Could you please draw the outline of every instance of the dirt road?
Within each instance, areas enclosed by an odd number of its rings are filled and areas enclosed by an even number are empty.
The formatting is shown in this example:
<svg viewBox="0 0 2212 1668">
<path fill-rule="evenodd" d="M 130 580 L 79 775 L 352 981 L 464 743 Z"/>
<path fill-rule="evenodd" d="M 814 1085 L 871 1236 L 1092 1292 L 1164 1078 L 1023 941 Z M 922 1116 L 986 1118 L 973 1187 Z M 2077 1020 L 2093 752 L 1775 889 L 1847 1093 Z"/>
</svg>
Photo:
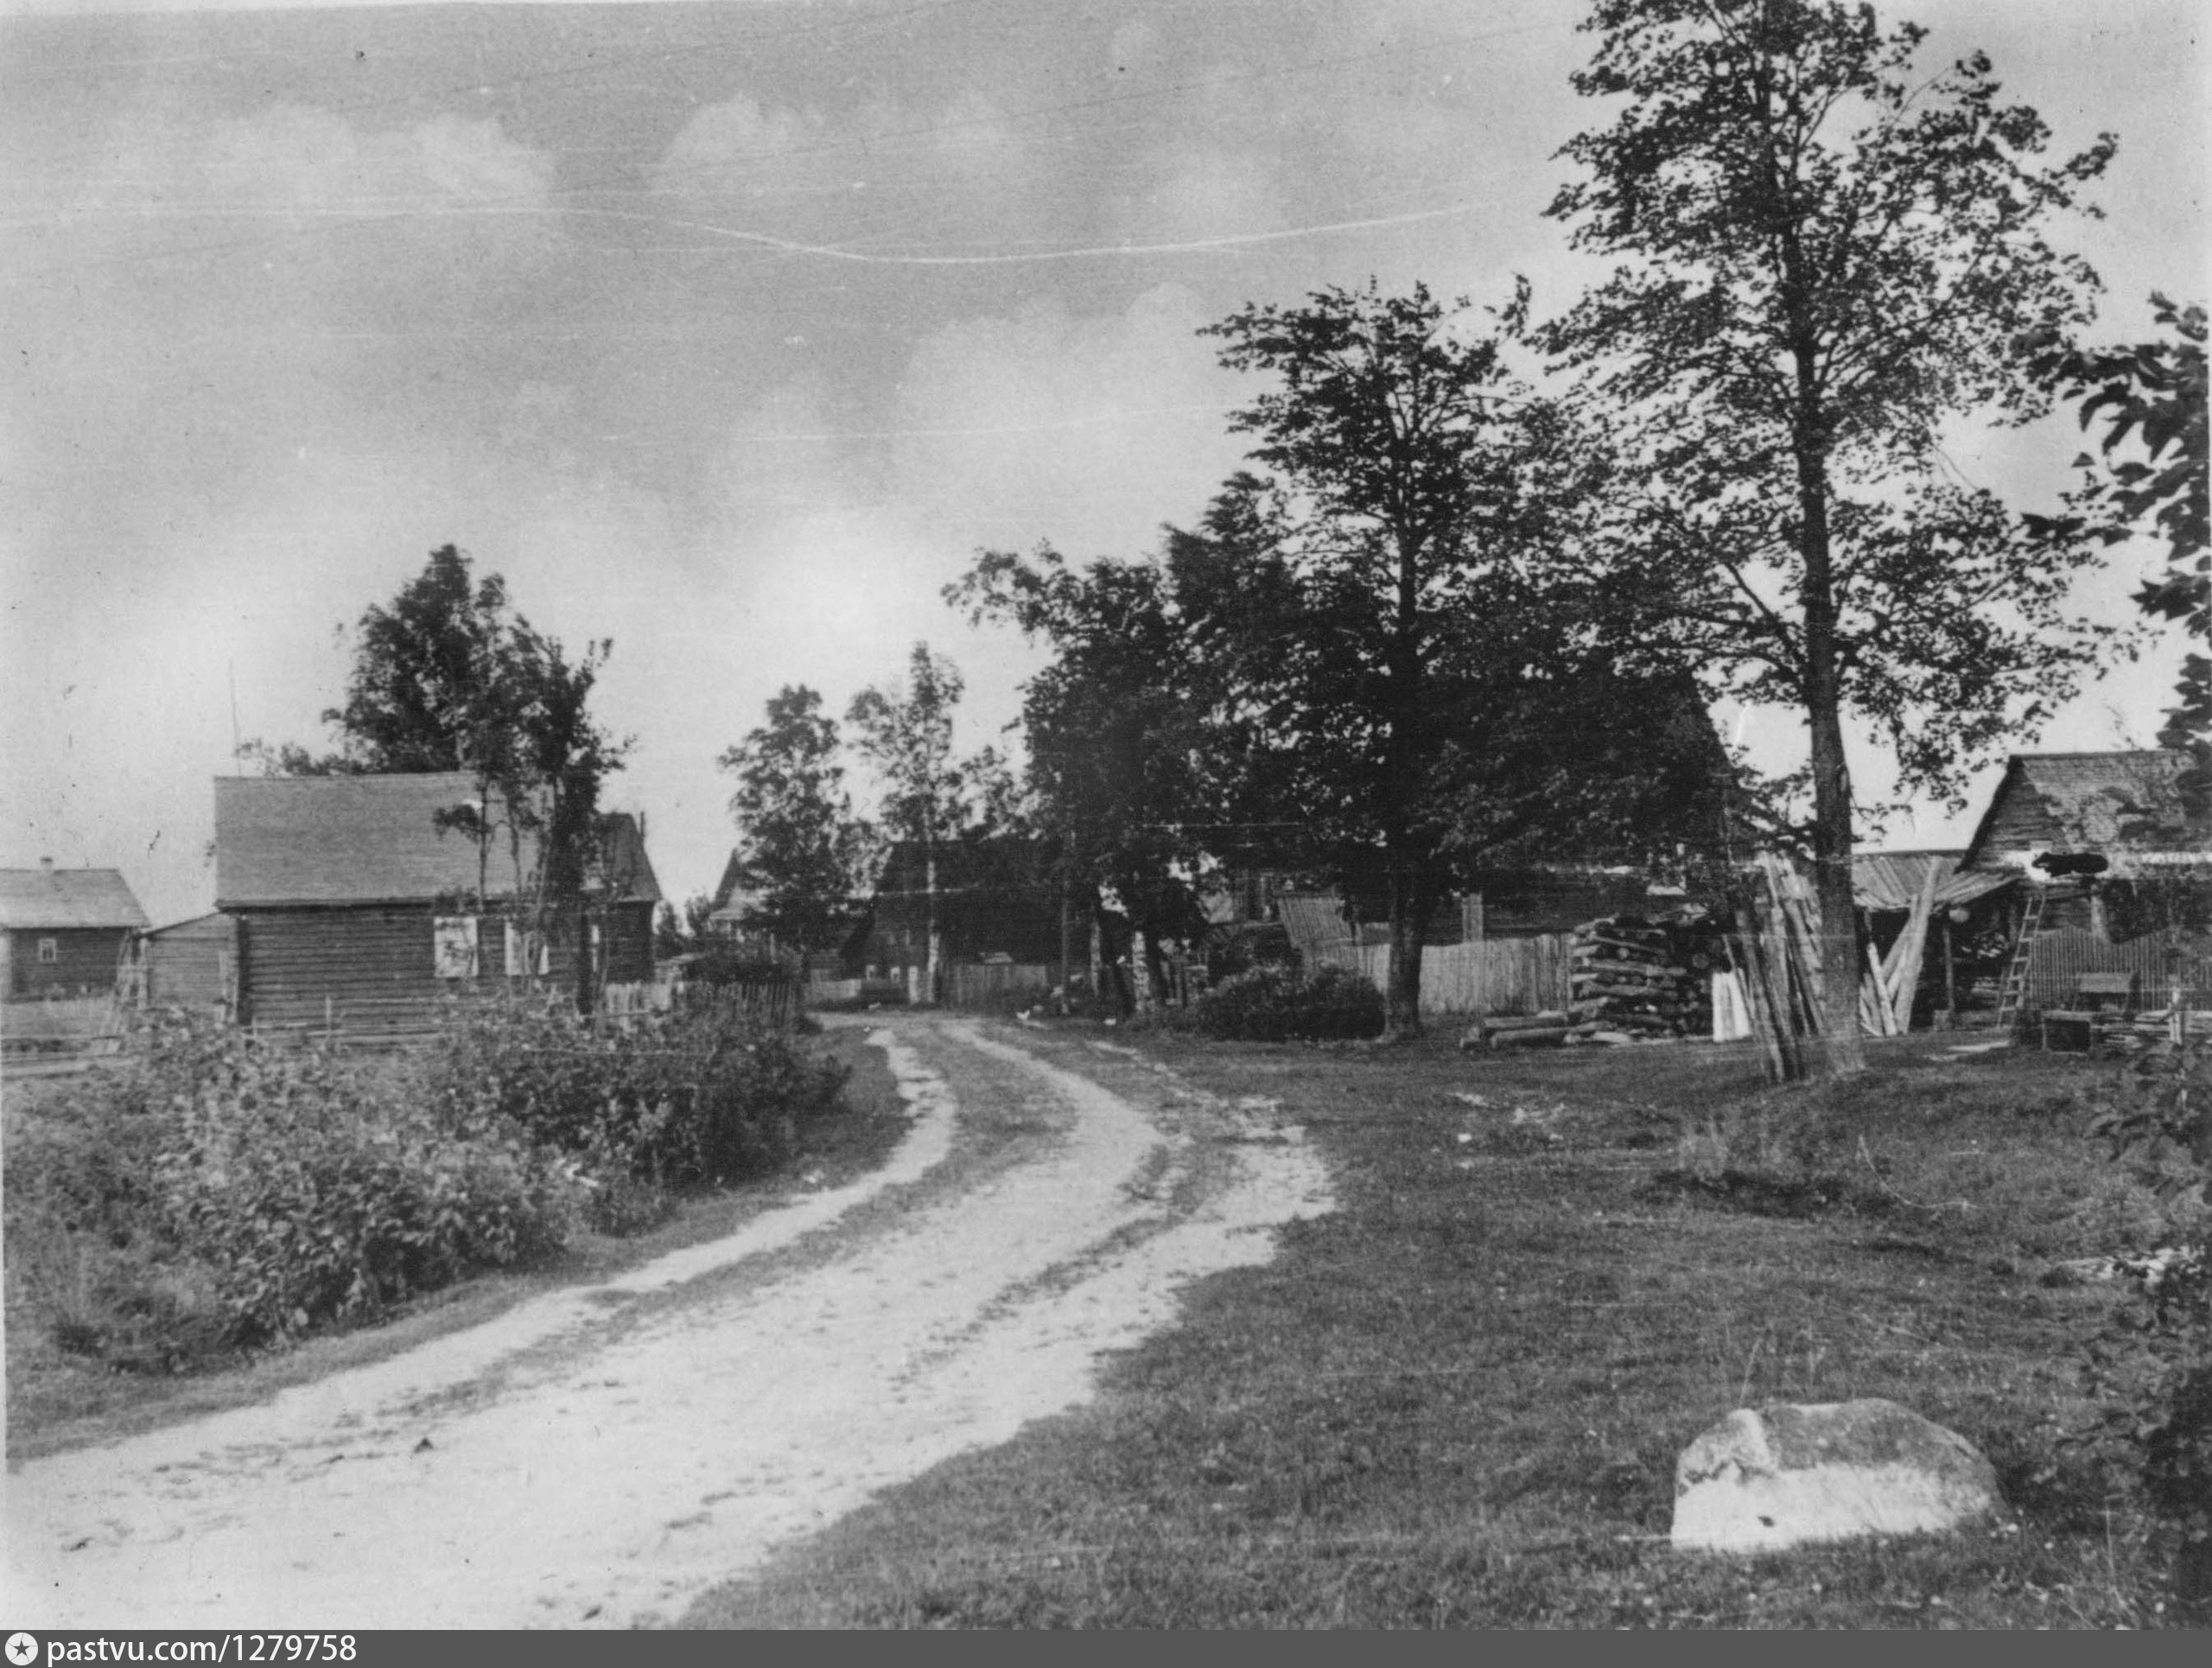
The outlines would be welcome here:
<svg viewBox="0 0 2212 1668">
<path fill-rule="evenodd" d="M 1085 1398 L 1101 1353 L 1129 1346 L 1173 1318 L 1178 1289 L 1202 1274 L 1269 1256 L 1274 1224 L 1328 1208 L 1327 1174 L 1296 1129 L 1277 1127 L 1269 1105 L 1224 1105 L 1120 1049 L 948 1018 L 905 1015 L 878 1033 L 916 1117 L 887 1168 L 837 1191 L 804 1194 L 728 1238 L 676 1253 L 615 1282 L 532 1302 L 483 1327 L 238 1410 L 113 1445 L 27 1461 L 7 1477 L 8 1623 L 16 1627 L 318 1628 L 630 1626 L 676 1619 L 694 1596 L 893 1483 Z"/>
</svg>

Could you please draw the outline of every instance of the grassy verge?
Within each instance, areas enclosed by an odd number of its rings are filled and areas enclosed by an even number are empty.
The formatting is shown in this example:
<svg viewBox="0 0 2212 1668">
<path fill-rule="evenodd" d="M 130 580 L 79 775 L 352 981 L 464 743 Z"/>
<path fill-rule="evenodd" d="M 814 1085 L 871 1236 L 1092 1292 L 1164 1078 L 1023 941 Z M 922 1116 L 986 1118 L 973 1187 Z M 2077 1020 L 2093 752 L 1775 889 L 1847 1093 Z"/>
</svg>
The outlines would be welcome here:
<svg viewBox="0 0 2212 1668">
<path fill-rule="evenodd" d="M 2082 1064 L 2031 1054 L 1946 1054 L 1938 1038 L 1885 1049 L 1873 1074 L 1844 1090 L 1767 1094 L 1744 1060 L 1700 1047 L 1460 1058 L 1442 1041 L 1388 1050 L 1207 1044 L 1119 1033 L 1206 1090 L 1280 1099 L 1325 1147 L 1338 1175 L 1338 1213 L 1289 1228 L 1274 1263 L 1211 1278 L 1190 1295 L 1182 1324 L 1110 1366 L 1096 1403 L 908 1483 L 694 1608 L 697 1627 L 2143 1627 L 2171 1620 L 2161 1550 L 2123 1484 L 2060 1437 L 2089 1413 L 2076 1388 L 2078 1351 L 2118 1299 L 2109 1287 L 2063 1282 L 2059 1263 L 2115 1249 L 2149 1221 L 2148 1205 L 2079 1135 Z M 1745 1560 L 1675 1554 L 1668 1545 L 1675 1455 L 1697 1433 L 1738 1404 L 1888 1396 L 1964 1433 L 1997 1463 L 2008 1499 L 1999 1519 L 1957 1537 L 1881 1541 Z"/>
<path fill-rule="evenodd" d="M 864 1030 L 836 1027 L 817 1040 L 822 1050 L 853 1067 L 839 1114 L 810 1120 L 803 1128 L 804 1145 L 785 1171 L 744 1186 L 684 1197 L 672 1218 L 649 1232 L 620 1238 L 583 1232 L 556 1259 L 526 1269 L 480 1275 L 390 1307 L 372 1324 L 317 1334 L 288 1348 L 222 1357 L 181 1374 L 119 1372 L 61 1349 L 10 1290 L 6 1328 L 7 1453 L 12 1460 L 90 1445 L 267 1398 L 284 1388 L 398 1353 L 422 1342 L 470 1327 L 549 1289 L 602 1281 L 673 1250 L 727 1235 L 800 1188 L 834 1187 L 879 1165 L 907 1128 L 902 1104 L 880 1051 L 866 1045 Z M 9 1085 L 9 1134 L 60 1100 L 60 1080 L 39 1082 L 28 1095 Z"/>
</svg>

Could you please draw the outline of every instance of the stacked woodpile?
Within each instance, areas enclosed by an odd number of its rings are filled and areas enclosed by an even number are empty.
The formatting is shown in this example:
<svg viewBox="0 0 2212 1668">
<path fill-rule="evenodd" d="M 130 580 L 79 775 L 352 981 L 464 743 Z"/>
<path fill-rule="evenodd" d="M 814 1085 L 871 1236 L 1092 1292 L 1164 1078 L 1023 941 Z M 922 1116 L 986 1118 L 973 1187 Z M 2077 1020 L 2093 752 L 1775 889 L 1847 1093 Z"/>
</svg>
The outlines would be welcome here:
<svg viewBox="0 0 2212 1668">
<path fill-rule="evenodd" d="M 1712 1029 L 1710 958 L 1685 934 L 1636 916 L 1618 915 L 1586 923 L 1574 931 L 1571 980 L 1572 999 L 1567 1013 L 1570 1039 L 1615 1042 L 1682 1036 L 1710 1036 Z"/>
<path fill-rule="evenodd" d="M 2190 1038 L 2212 1037 L 2212 1010 L 2196 1009 L 2177 1012 L 2170 1009 L 2135 1014 L 2045 1015 L 2044 1047 L 2053 1047 L 2054 1022 L 2079 1018 L 2085 1030 L 2085 1044 L 2094 1052 L 2133 1055 L 2184 1035 Z"/>
</svg>

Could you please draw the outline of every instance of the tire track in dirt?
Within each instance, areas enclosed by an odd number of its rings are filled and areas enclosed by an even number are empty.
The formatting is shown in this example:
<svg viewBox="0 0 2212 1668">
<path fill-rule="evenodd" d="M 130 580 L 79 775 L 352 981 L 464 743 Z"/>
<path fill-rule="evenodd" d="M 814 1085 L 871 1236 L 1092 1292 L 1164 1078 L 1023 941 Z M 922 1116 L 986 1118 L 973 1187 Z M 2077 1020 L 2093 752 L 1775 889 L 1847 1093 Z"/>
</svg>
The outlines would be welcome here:
<svg viewBox="0 0 2212 1668">
<path fill-rule="evenodd" d="M 962 1021 L 908 1015 L 880 1034 L 918 1123 L 885 1170 L 612 1282 L 525 1305 L 485 1326 L 241 1410 L 106 1447 L 24 1462 L 8 1480 L 10 1623 L 30 1627 L 292 1627 L 627 1626 L 673 1618 L 690 1599 L 894 1483 L 1086 1398 L 1098 1359 L 1172 1321 L 1179 1288 L 1208 1271 L 1268 1257 L 1274 1224 L 1328 1208 L 1326 1171 L 1295 1130 L 1263 1130 L 1187 1093 L 1142 1106 Z M 948 1190 L 957 1110 L 1008 1096 L 1010 1080 L 1050 1104 L 1055 1130 L 1014 1162 Z M 770 1256 L 832 1235 L 828 1258 L 786 1267 Z"/>
</svg>

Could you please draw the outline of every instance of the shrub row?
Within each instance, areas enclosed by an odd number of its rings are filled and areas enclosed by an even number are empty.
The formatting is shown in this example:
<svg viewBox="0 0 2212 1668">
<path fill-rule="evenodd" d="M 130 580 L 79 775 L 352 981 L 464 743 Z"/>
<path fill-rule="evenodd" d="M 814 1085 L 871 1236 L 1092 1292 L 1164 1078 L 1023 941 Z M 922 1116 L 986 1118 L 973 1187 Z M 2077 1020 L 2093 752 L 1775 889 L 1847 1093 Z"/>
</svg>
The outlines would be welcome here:
<svg viewBox="0 0 2212 1668">
<path fill-rule="evenodd" d="M 1207 991 L 1194 1006 L 1194 1023 L 1203 1034 L 1223 1040 L 1268 1041 L 1370 1038 L 1382 1032 L 1384 1017 L 1383 1000 L 1373 983 L 1357 972 L 1325 964 L 1307 974 L 1281 965 L 1264 965 L 1228 978 Z"/>
<path fill-rule="evenodd" d="M 557 1003 L 455 1009 L 436 1047 L 417 1060 L 364 1062 L 316 1047 L 278 1047 L 197 1019 L 166 1015 L 146 1026 L 127 1067 L 81 1081 L 47 1115 L 12 1124 L 3 1177 L 10 1303 L 37 1316 L 63 1347 L 131 1368 L 174 1368 L 215 1352 L 280 1340 L 321 1322 L 351 1319 L 477 1270 L 530 1262 L 559 1251 L 584 1224 L 616 1234 L 653 1226 L 672 1209 L 671 1189 L 753 1175 L 789 1157 L 803 1120 L 835 1105 L 847 1073 L 791 1038 L 722 1015 L 661 1015 L 606 1037 Z"/>
</svg>

